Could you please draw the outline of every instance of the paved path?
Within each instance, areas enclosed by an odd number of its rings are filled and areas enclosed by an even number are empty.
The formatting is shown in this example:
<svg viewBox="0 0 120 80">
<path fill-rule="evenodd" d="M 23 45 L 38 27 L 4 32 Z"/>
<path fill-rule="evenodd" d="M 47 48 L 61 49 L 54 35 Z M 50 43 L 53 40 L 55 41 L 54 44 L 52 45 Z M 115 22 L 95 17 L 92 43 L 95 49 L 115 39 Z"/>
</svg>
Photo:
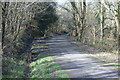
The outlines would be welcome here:
<svg viewBox="0 0 120 80">
<path fill-rule="evenodd" d="M 50 53 L 51 51 L 51 56 L 53 56 L 55 60 L 62 68 L 70 77 L 71 78 L 116 78 L 118 77 L 118 73 L 117 69 L 112 66 L 109 65 L 101 62 L 97 60 L 92 58 L 85 53 L 83 52 L 85 51 L 80 50 L 76 45 L 72 44 L 71 45 L 72 41 L 68 40 L 65 35 L 60 35 L 58 36 L 54 36 L 53 38 L 49 39 L 47 43 L 49 45 Z"/>
</svg>

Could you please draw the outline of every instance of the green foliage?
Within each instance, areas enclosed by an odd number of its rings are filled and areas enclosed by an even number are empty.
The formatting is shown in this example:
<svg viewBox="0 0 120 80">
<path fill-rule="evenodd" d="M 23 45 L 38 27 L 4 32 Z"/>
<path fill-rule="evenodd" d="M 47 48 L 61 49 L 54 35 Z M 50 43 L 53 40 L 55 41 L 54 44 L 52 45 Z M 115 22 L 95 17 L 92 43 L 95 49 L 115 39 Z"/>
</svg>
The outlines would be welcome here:
<svg viewBox="0 0 120 80">
<path fill-rule="evenodd" d="M 63 72 L 60 67 L 58 63 L 57 65 L 56 61 L 55 63 L 52 57 L 48 55 L 50 54 L 46 53 L 42 53 L 41 55 L 37 56 L 38 59 L 30 64 L 31 72 L 31 73 L 30 77 L 33 78 L 56 78 L 54 77 L 59 78 L 68 78 L 68 75 Z"/>
<path fill-rule="evenodd" d="M 8 74 L 2 76 L 3 80 L 5 78 L 22 78 L 24 76 L 23 73 L 24 68 L 23 65 L 23 61 L 21 60 L 16 60 L 8 58 L 10 59 L 6 60 L 4 64 L 2 65 L 4 65 L 3 68 L 10 68 L 9 69 L 10 70 L 5 72 Z M 7 70 L 9 70 L 7 69 L 5 69 Z M 8 66 L 9 66 L 10 67 L 8 67 Z"/>
<path fill-rule="evenodd" d="M 32 62 L 30 64 L 30 69 L 31 73 L 30 74 L 30 78 L 68 78 L 68 75 L 64 73 L 61 69 L 60 65 L 56 63 L 52 57 L 52 55 L 51 57 L 48 50 L 47 52 L 48 48 L 48 47 L 45 42 L 47 41 L 39 39 L 32 41 L 34 42 L 34 46 L 33 44 L 31 50 L 33 51 L 31 52 L 37 55 L 33 55 L 32 58 Z M 47 51 L 45 52 L 41 52 L 41 50 L 43 51 Z"/>
<path fill-rule="evenodd" d="M 58 19 L 57 14 L 56 16 L 56 11 L 54 7 L 55 5 L 55 3 L 49 3 L 51 2 L 47 3 L 44 3 L 43 7 L 45 8 L 45 12 L 44 10 L 43 13 L 36 13 L 34 18 L 33 21 L 34 22 L 36 23 L 34 23 L 37 27 L 38 25 L 39 31 L 42 35 L 43 34 L 45 33 L 45 29 L 46 31 L 50 25 L 51 24 L 55 23 Z M 39 11 L 38 10 L 38 12 L 39 12 Z"/>
<path fill-rule="evenodd" d="M 81 37 L 79 36 L 81 36 L 79 32 L 78 34 L 78 41 L 79 39 L 79 42 Z"/>
<path fill-rule="evenodd" d="M 42 36 L 45 32 L 45 31 L 49 25 L 57 21 L 58 18 L 56 14 L 54 6 L 55 6 L 55 3 L 50 3 L 52 2 L 47 3 L 48 2 L 44 3 L 36 3 L 38 4 L 38 8 L 34 8 L 36 9 L 31 11 L 33 11 L 38 10 L 34 13 L 35 15 L 34 20 L 33 18 L 30 22 L 32 23 L 28 23 L 28 24 L 25 28 L 21 28 L 17 37 L 11 44 L 12 45 L 14 49 L 13 48 L 12 53 L 10 53 L 12 57 L 10 57 L 7 55 L 6 54 L 7 58 L 5 56 L 4 59 L 4 63 L 5 63 L 3 68 L 4 68 L 3 72 L 3 76 L 6 77 L 13 78 L 22 77 L 23 73 L 23 69 L 24 65 L 19 62 L 23 61 L 24 55 L 23 55 L 26 51 L 30 50 L 32 41 L 34 38 L 35 37 L 39 35 L 40 36 Z M 4 44 L 8 44 L 10 40 L 6 38 L 5 39 L 6 43 Z M 50 72 L 49 68 L 48 70 L 42 72 L 46 73 Z M 48 76 L 50 75 L 45 75 Z M 30 24 L 32 25 L 29 25 Z M 14 61 L 15 60 L 17 61 Z"/>
</svg>

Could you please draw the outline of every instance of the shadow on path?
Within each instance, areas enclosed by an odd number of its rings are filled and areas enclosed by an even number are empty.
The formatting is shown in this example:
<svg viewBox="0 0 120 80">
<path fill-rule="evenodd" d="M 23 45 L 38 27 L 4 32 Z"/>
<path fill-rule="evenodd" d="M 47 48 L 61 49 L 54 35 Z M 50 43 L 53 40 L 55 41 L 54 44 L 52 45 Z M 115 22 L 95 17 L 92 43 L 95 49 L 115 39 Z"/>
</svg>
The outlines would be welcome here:
<svg viewBox="0 0 120 80">
<path fill-rule="evenodd" d="M 85 53 L 85 50 L 89 50 L 87 49 L 83 45 L 79 46 L 83 49 L 78 48 L 76 45 L 72 44 L 73 43 L 70 39 L 69 41 L 68 38 L 64 35 L 57 35 L 59 36 L 55 36 L 49 39 L 48 38 L 47 44 L 49 47 L 49 49 L 51 53 L 50 55 L 53 56 L 53 57 L 57 63 L 59 63 L 63 70 L 67 73 L 68 73 L 71 78 L 118 78 L 118 70 L 114 67 L 105 63 L 99 61 L 95 59 L 92 59 L 89 55 L 88 57 L 88 53 Z"/>
</svg>

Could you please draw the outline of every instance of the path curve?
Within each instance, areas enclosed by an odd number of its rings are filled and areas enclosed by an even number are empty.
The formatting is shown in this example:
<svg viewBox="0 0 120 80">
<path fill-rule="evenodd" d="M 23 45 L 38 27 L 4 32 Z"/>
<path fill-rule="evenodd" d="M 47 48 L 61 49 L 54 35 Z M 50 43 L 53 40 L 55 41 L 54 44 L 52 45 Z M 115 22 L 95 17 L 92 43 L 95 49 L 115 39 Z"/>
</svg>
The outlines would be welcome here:
<svg viewBox="0 0 120 80">
<path fill-rule="evenodd" d="M 55 36 L 49 39 L 47 43 L 49 47 L 51 56 L 53 56 L 53 57 L 58 64 L 60 64 L 60 65 L 64 72 L 66 72 L 70 77 L 71 78 L 118 78 L 118 70 L 114 67 L 107 64 L 99 61 L 90 57 L 91 56 L 87 56 L 89 55 L 83 52 L 85 51 L 80 50 L 76 45 L 71 44 L 72 42 L 71 40 L 67 40 L 69 39 L 64 35 L 57 35 L 59 36 Z"/>
</svg>

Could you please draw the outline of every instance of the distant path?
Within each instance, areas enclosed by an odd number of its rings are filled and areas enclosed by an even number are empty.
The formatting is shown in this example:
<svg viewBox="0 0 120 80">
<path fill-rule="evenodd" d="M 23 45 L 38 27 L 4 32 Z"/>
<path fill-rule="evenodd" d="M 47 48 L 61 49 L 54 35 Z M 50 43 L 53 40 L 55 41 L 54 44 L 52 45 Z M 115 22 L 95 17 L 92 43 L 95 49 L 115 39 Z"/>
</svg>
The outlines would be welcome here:
<svg viewBox="0 0 120 80">
<path fill-rule="evenodd" d="M 117 69 L 112 66 L 109 65 L 101 62 L 97 60 L 92 58 L 85 53 L 83 52 L 85 51 L 80 50 L 76 45 L 72 44 L 71 45 L 72 41 L 68 40 L 65 35 L 57 35 L 59 36 L 55 36 L 48 40 L 47 44 L 48 44 L 51 54 L 54 58 L 57 63 L 61 66 L 64 72 L 69 73 L 67 74 L 71 77 L 69 78 L 118 78 L 118 73 Z"/>
</svg>

